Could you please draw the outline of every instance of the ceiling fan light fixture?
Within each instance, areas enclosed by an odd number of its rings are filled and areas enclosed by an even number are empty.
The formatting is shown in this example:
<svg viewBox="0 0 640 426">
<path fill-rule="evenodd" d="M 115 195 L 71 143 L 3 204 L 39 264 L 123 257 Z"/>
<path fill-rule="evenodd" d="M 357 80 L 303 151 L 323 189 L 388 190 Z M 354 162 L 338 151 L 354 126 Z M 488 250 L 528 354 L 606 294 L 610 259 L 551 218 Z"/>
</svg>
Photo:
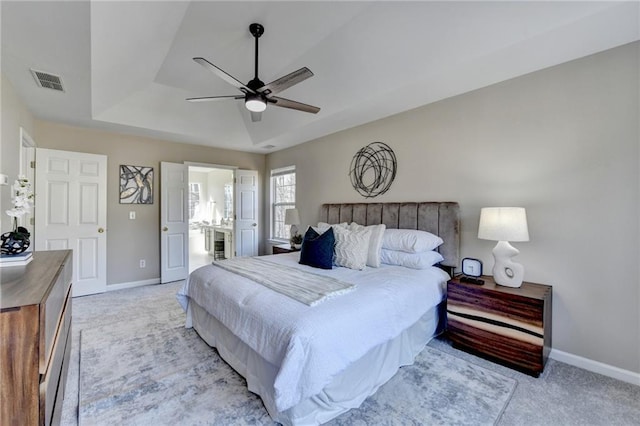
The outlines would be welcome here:
<svg viewBox="0 0 640 426">
<path fill-rule="evenodd" d="M 263 112 L 266 108 L 266 102 L 258 95 L 247 95 L 245 102 L 245 106 L 249 111 L 254 112 Z"/>
</svg>

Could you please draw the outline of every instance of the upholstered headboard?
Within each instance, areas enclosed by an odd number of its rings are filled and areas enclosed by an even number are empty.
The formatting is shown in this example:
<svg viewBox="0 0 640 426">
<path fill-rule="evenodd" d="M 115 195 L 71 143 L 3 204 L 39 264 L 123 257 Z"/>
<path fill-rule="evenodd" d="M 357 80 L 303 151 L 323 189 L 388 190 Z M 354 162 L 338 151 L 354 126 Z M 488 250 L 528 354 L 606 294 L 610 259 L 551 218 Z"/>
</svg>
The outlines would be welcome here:
<svg viewBox="0 0 640 426">
<path fill-rule="evenodd" d="M 444 258 L 443 265 L 455 268 L 459 266 L 459 205 L 455 202 L 405 202 L 403 203 L 357 203 L 325 204 L 321 205 L 320 221 L 332 224 L 344 222 L 355 222 L 362 225 L 368 225 L 385 224 L 387 228 L 400 229 L 416 229 L 430 232 L 439 236 L 443 239 L 444 243 L 438 249 Z"/>
</svg>

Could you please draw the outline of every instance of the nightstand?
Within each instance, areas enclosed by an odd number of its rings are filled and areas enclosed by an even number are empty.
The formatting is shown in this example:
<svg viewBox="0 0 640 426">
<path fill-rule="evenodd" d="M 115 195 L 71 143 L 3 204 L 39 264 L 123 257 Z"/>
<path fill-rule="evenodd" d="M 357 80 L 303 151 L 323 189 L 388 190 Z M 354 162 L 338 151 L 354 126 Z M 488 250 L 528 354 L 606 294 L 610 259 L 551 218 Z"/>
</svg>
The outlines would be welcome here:
<svg viewBox="0 0 640 426">
<path fill-rule="evenodd" d="M 478 285 L 463 283 L 457 277 L 447 283 L 447 334 L 454 347 L 475 354 L 536 377 L 542 372 L 551 349 L 552 311 L 552 286 L 525 282 L 518 288 L 505 287 L 495 284 L 491 276 L 483 276 L 484 285 Z"/>
<path fill-rule="evenodd" d="M 298 249 L 292 248 L 290 244 L 279 244 L 281 245 L 276 245 L 272 246 L 272 254 L 279 254 L 295 252 L 300 251 L 300 249 Z"/>
</svg>

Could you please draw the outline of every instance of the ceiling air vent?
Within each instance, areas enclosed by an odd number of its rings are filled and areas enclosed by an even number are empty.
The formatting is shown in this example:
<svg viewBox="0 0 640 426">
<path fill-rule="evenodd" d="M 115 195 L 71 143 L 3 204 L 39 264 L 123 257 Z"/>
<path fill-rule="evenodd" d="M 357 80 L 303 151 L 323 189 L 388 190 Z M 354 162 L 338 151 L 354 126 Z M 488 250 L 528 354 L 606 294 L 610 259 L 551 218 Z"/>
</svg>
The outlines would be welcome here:
<svg viewBox="0 0 640 426">
<path fill-rule="evenodd" d="M 262 148 L 266 149 L 270 149 L 275 148 L 275 145 L 272 145 L 268 144 L 270 145 L 266 145 Z"/>
<path fill-rule="evenodd" d="M 42 87 L 64 92 L 62 81 L 60 77 L 52 74 L 41 71 L 30 69 L 30 70 L 39 86 Z"/>
</svg>

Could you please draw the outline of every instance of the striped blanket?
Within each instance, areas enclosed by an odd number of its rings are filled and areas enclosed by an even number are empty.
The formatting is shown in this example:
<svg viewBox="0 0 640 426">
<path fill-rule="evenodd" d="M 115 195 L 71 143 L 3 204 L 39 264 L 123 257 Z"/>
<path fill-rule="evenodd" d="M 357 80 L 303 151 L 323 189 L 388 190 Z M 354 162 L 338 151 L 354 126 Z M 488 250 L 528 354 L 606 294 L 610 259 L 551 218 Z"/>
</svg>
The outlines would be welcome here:
<svg viewBox="0 0 640 426">
<path fill-rule="evenodd" d="M 242 276 L 309 306 L 314 306 L 331 297 L 349 292 L 355 289 L 355 285 L 343 282 L 333 278 L 312 273 L 288 266 L 274 263 L 257 257 L 238 257 L 230 259 L 212 262 L 213 265 Z"/>
</svg>

